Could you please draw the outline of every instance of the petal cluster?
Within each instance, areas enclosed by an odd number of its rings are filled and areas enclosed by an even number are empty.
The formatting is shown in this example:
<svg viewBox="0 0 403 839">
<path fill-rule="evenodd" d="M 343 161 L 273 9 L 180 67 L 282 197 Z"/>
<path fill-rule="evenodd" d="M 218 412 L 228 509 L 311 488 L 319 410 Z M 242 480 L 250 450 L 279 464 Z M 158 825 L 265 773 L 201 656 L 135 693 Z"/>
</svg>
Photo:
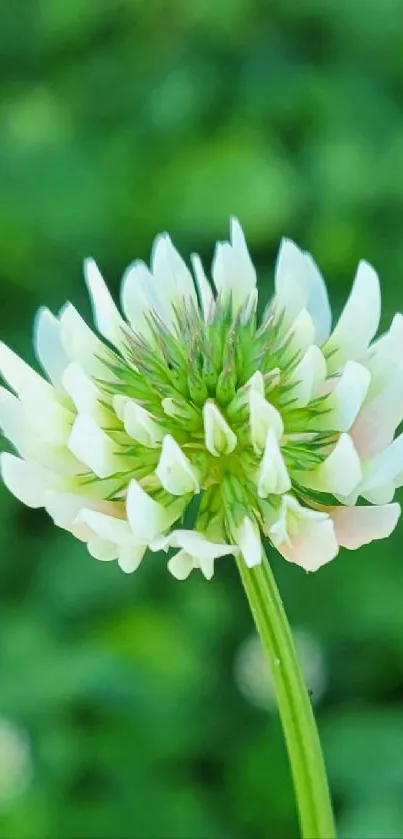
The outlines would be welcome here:
<svg viewBox="0 0 403 839">
<path fill-rule="evenodd" d="M 198 568 L 207 580 L 213 576 L 215 560 L 228 554 L 240 555 L 250 568 L 261 561 L 263 534 L 287 560 L 313 572 L 336 556 L 340 546 L 352 549 L 389 535 L 396 525 L 401 509 L 393 500 L 396 489 L 403 484 L 403 435 L 394 436 L 403 417 L 403 315 L 396 315 L 387 333 L 376 339 L 381 310 L 379 280 L 372 266 L 360 261 L 352 290 L 340 318 L 333 327 L 326 285 L 312 258 L 287 239 L 282 242 L 276 266 L 273 296 L 259 318 L 256 274 L 239 222 L 232 220 L 229 241 L 217 244 L 209 279 L 197 254 L 192 256 L 192 273 L 165 233 L 154 241 L 150 267 L 138 260 L 125 271 L 121 288 L 121 315 L 93 259 L 85 260 L 85 277 L 92 302 L 97 335 L 69 303 L 56 316 L 42 308 L 35 321 L 35 346 L 42 377 L 5 345 L 0 343 L 0 371 L 6 386 L 0 388 L 0 425 L 12 448 L 1 455 L 2 478 L 12 493 L 29 507 L 44 507 L 55 523 L 86 544 L 90 555 L 102 561 L 116 560 L 125 573 L 137 569 L 147 550 L 169 552 L 168 569 L 180 580 Z"/>
</svg>

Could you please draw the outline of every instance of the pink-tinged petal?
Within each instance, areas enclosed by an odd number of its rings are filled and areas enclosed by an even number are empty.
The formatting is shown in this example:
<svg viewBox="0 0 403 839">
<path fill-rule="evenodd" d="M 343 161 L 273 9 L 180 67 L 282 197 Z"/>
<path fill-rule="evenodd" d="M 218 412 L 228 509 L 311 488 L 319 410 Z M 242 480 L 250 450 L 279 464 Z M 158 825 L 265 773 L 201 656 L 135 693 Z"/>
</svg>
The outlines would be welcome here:
<svg viewBox="0 0 403 839">
<path fill-rule="evenodd" d="M 375 540 L 386 538 L 392 533 L 396 526 L 401 512 L 399 504 L 395 503 L 381 506 L 348 508 L 340 507 L 333 508 L 329 512 L 333 521 L 337 540 L 339 545 L 350 550 L 354 550 Z"/>
<path fill-rule="evenodd" d="M 350 435 L 353 440 L 361 459 L 368 459 L 386 448 L 392 442 L 396 429 L 403 418 L 403 376 L 398 373 L 387 379 L 384 386 L 379 393 L 365 403 L 350 431 Z"/>
<path fill-rule="evenodd" d="M 268 535 L 277 549 L 286 560 L 302 567 L 307 571 L 315 571 L 332 560 L 338 554 L 338 545 L 332 520 L 328 514 L 306 508 L 301 505 L 293 497 L 285 495 L 283 499 L 282 509 L 279 519 L 268 530 Z"/>
</svg>

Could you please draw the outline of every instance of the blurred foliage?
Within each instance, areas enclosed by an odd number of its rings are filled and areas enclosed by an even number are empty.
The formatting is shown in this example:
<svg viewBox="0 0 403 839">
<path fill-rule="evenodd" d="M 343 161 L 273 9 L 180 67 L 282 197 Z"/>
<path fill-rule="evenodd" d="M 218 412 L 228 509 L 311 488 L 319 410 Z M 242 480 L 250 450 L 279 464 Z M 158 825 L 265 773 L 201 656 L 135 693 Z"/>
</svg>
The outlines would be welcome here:
<svg viewBox="0 0 403 839">
<path fill-rule="evenodd" d="M 380 271 L 384 295 L 384 326 L 399 307 L 403 258 L 403 37 L 401 0 L 338 0 L 170 0 L 20 0 L 0 6 L 1 129 L 0 133 L 1 335 L 19 352 L 32 359 L 30 339 L 33 312 L 42 302 L 57 308 L 69 297 L 89 315 L 81 278 L 81 258 L 92 252 L 115 292 L 125 265 L 135 257 L 148 258 L 153 235 L 168 228 L 184 255 L 196 250 L 210 260 L 214 240 L 226 236 L 229 215 L 239 215 L 260 271 L 262 289 L 269 290 L 278 240 L 284 233 L 312 251 L 329 281 L 336 311 L 345 299 L 358 259 L 364 256 Z M 233 564 L 225 559 L 211 584 L 194 575 L 185 585 L 171 579 L 159 557 L 150 557 L 135 576 L 127 578 L 112 564 L 95 563 L 79 543 L 52 528 L 46 516 L 23 508 L 0 486 L 0 835 L 6 839 L 96 839 L 247 839 L 297 836 L 292 791 L 281 733 L 275 715 L 248 701 L 236 681 L 234 663 L 241 645 L 251 632 L 251 622 Z M 317 706 L 342 839 L 393 839 L 403 836 L 403 548 L 402 527 L 389 541 L 340 558 L 311 577 L 273 556 L 274 566 L 292 623 L 320 643 L 328 675 L 325 694 Z"/>
</svg>

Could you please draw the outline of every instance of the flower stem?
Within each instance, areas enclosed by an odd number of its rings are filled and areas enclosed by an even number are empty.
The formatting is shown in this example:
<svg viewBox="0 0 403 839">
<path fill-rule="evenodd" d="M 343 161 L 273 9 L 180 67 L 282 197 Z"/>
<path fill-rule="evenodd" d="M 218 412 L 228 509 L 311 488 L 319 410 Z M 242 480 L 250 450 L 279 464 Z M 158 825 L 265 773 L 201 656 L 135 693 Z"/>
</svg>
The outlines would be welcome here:
<svg viewBox="0 0 403 839">
<path fill-rule="evenodd" d="M 237 562 L 242 581 L 262 644 L 269 661 L 276 692 L 277 701 L 291 766 L 303 839 L 334 839 L 335 831 L 328 782 L 317 729 L 309 697 L 298 662 L 290 628 L 273 574 L 267 558 L 263 557 L 261 565 L 249 569 L 240 557 Z"/>
</svg>

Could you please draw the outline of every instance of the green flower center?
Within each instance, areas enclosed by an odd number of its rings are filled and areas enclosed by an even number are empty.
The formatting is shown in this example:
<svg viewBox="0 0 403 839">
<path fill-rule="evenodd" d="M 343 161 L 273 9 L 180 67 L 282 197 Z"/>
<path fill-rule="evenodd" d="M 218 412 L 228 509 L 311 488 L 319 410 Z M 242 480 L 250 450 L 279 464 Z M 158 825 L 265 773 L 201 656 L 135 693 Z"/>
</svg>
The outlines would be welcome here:
<svg viewBox="0 0 403 839">
<path fill-rule="evenodd" d="M 238 496 L 244 507 L 256 507 L 256 477 L 264 446 L 253 445 L 251 433 L 251 415 L 248 396 L 253 378 L 259 377 L 262 396 L 281 418 L 283 429 L 281 437 L 282 455 L 292 478 L 293 471 L 313 468 L 325 459 L 336 439 L 334 434 L 315 430 L 315 418 L 321 411 L 322 398 L 302 409 L 295 406 L 295 370 L 303 355 L 303 351 L 293 348 L 293 335 L 282 328 L 282 317 L 275 317 L 273 306 L 263 315 L 262 323 L 258 323 L 255 300 L 247 302 L 234 314 L 231 297 L 218 297 L 210 320 L 205 321 L 197 307 L 186 307 L 176 314 L 170 329 L 155 315 L 148 318 L 148 334 L 141 336 L 126 328 L 122 355 L 108 365 L 117 380 L 112 385 L 99 382 L 108 391 L 134 401 L 144 409 L 161 430 L 162 435 L 171 435 L 198 473 L 200 486 L 206 495 L 205 504 L 210 509 L 212 496 L 218 491 L 221 496 L 221 508 L 229 493 L 233 501 Z M 130 477 L 144 480 L 144 487 L 156 498 L 168 501 L 154 473 L 159 461 L 160 447 L 149 448 L 135 441 L 120 429 L 108 432 L 125 450 L 125 456 L 130 458 L 130 470 L 123 475 L 117 494 L 122 490 Z M 215 427 L 215 452 L 206 446 L 205 407 L 210 403 L 218 408 L 228 431 Z M 293 491 L 305 501 L 306 492 L 293 480 Z M 229 447 L 226 432 L 236 436 Z M 278 505 L 278 496 L 271 501 Z"/>
</svg>

